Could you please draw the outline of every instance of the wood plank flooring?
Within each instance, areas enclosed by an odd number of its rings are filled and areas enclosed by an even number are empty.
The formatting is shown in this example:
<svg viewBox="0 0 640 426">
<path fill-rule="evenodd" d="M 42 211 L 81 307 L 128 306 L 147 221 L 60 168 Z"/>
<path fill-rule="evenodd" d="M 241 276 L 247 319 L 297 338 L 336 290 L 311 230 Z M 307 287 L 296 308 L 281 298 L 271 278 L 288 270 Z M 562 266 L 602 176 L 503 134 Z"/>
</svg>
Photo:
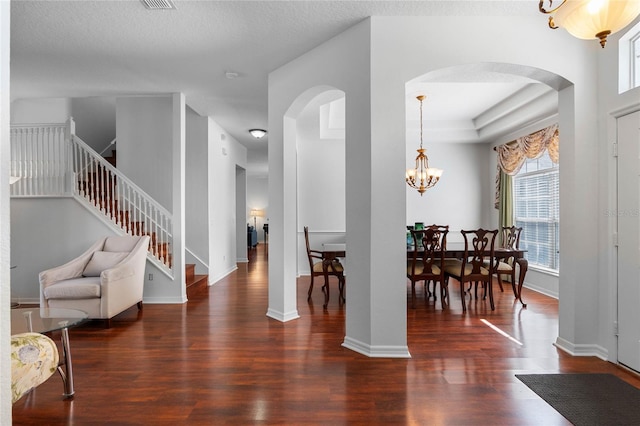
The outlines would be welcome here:
<svg viewBox="0 0 640 426">
<path fill-rule="evenodd" d="M 487 302 L 472 300 L 463 316 L 457 286 L 453 284 L 451 307 L 443 311 L 433 300 L 426 301 L 419 285 L 417 309 L 408 308 L 408 342 L 412 359 L 371 359 L 342 347 L 346 306 L 339 306 L 335 289 L 326 311 L 320 286 L 315 287 L 312 302 L 307 304 L 308 276 L 298 281 L 298 308 L 301 319 L 283 323 L 267 318 L 267 267 L 265 247 L 262 243 L 249 264 L 240 264 L 237 272 L 196 295 L 185 305 L 146 305 L 140 315 L 134 307 L 113 319 L 111 329 L 104 329 L 100 323 L 89 323 L 70 330 L 76 394 L 74 400 L 63 400 L 61 379 L 57 374 L 13 405 L 13 425 L 195 425 L 308 424 L 331 425 L 351 424 L 420 425 L 566 425 L 571 424 L 513 376 L 518 373 L 609 372 L 640 388 L 640 378 L 608 362 L 591 357 L 572 357 L 552 346 L 557 334 L 557 301 L 525 289 L 526 309 L 513 302 L 512 290 L 496 291 L 496 311 L 491 313 Z M 484 318 L 521 343 L 515 342 L 484 325 Z M 409 285 L 406 298 L 410 307 Z"/>
</svg>

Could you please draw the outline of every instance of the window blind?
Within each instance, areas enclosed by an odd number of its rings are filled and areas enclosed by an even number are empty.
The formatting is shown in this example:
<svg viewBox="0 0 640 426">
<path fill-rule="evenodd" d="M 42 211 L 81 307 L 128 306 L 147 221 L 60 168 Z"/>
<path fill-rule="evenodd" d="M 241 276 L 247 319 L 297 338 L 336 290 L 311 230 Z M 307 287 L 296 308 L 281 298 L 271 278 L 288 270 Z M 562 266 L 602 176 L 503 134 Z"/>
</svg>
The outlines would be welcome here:
<svg viewBox="0 0 640 426">
<path fill-rule="evenodd" d="M 552 164 L 546 153 L 538 159 L 528 160 L 521 170 L 514 178 L 514 210 L 516 226 L 523 228 L 520 241 L 520 247 L 527 250 L 526 257 L 530 264 L 555 271 L 559 271 L 559 166 Z"/>
</svg>

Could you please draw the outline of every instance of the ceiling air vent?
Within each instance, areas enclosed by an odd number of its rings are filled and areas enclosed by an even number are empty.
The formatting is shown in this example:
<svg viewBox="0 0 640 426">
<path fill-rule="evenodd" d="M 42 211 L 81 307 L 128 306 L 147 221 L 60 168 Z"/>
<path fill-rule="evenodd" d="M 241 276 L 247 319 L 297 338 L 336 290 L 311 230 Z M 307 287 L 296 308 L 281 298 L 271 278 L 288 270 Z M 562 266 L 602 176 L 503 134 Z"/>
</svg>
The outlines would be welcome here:
<svg viewBox="0 0 640 426">
<path fill-rule="evenodd" d="M 147 9 L 154 10 L 172 9 L 176 9 L 175 5 L 174 4 L 171 0 L 141 0 L 141 1 L 145 6 Z"/>
</svg>

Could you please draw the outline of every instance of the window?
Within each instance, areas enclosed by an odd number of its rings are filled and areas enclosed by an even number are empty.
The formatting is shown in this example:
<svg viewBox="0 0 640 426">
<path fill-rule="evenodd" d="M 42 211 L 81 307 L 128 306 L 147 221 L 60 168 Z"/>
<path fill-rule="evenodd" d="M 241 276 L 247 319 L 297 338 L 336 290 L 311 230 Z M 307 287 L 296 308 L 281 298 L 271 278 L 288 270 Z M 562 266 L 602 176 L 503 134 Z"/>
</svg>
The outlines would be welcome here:
<svg viewBox="0 0 640 426">
<path fill-rule="evenodd" d="M 619 94 L 635 88 L 640 87 L 640 23 L 638 23 L 620 38 L 619 43 L 618 55 L 619 67 Z"/>
<path fill-rule="evenodd" d="M 632 51 L 631 66 L 633 71 L 632 74 L 633 78 L 632 87 L 640 87 L 640 31 L 631 40 L 631 53 Z"/>
<path fill-rule="evenodd" d="M 559 168 L 557 164 L 552 163 L 546 150 L 540 158 L 526 160 L 518 174 L 514 176 L 513 184 L 514 190 L 514 210 L 516 226 L 523 228 L 520 241 L 520 247 L 527 250 L 526 255 L 530 266 L 555 272 L 559 272 Z"/>
</svg>

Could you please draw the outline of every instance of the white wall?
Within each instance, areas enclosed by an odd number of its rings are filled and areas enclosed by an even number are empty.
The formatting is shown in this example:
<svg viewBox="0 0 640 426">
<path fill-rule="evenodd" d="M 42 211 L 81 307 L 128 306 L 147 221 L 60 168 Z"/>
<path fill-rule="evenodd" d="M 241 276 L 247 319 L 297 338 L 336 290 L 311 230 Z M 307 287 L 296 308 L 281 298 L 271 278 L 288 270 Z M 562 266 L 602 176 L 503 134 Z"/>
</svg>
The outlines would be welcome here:
<svg viewBox="0 0 640 426">
<path fill-rule="evenodd" d="M 148 194 L 168 210 L 172 211 L 172 196 L 173 178 L 172 174 L 173 166 L 173 146 L 172 137 L 173 127 L 172 110 L 173 102 L 171 96 L 159 96 L 157 97 L 119 97 L 116 101 L 116 119 L 117 125 L 116 134 L 118 142 L 118 168 Z"/>
<path fill-rule="evenodd" d="M 9 173 L 10 143 L 9 128 L 10 118 L 9 114 L 10 104 L 9 88 L 10 87 L 10 1 L 0 2 L 0 424 L 5 425 L 11 424 L 11 381 L 10 336 L 11 332 L 10 323 L 10 224 L 9 191 Z"/>
<path fill-rule="evenodd" d="M 432 143 L 426 146 L 430 165 L 445 170 L 439 182 L 432 188 L 427 190 L 422 196 L 415 190 L 406 185 L 406 200 L 407 205 L 406 220 L 407 226 L 419 221 L 428 224 L 449 225 L 448 241 L 463 241 L 459 230 L 466 229 L 474 229 L 480 227 L 495 227 L 494 223 L 489 223 L 485 214 L 484 203 L 487 197 L 493 197 L 493 192 L 489 193 L 486 184 L 486 177 L 489 164 L 489 151 L 486 144 L 452 144 Z M 414 164 L 417 146 L 408 143 L 408 164 Z"/>
<path fill-rule="evenodd" d="M 208 118 L 209 162 L 209 267 L 210 283 L 213 284 L 236 269 L 237 242 L 239 238 L 239 233 L 243 233 L 246 245 L 246 224 L 244 218 L 237 218 L 236 211 L 236 166 L 246 169 L 247 157 L 246 148 L 240 144 L 212 119 Z M 246 195 L 246 187 L 242 193 Z"/>
<path fill-rule="evenodd" d="M 86 98 L 72 98 L 70 115 L 72 116 L 76 124 L 76 134 L 86 143 L 99 153 L 103 151 L 116 136 L 116 99 L 112 97 L 90 97 Z M 111 148 L 103 153 L 104 156 L 111 156 Z"/>
<path fill-rule="evenodd" d="M 95 150 L 100 153 L 116 136 L 116 116 L 115 98 L 105 97 L 91 97 L 87 98 L 42 98 L 16 99 L 11 104 L 11 124 L 40 124 L 65 123 L 71 116 L 76 124 L 76 135 Z M 103 155 L 107 156 L 112 153 L 108 151 Z"/>
<path fill-rule="evenodd" d="M 11 270 L 11 297 L 14 302 L 39 304 L 39 286 L 38 273 L 44 270 L 64 264 L 83 252 L 100 238 L 107 235 L 116 235 L 114 231 L 102 222 L 73 198 L 11 198 L 11 262 L 16 268 Z"/>
<path fill-rule="evenodd" d="M 71 99 L 67 98 L 39 98 L 35 99 L 17 99 L 11 102 L 11 124 L 45 124 L 62 123 L 66 122 L 71 115 Z"/>
<path fill-rule="evenodd" d="M 302 236 L 303 226 L 308 226 L 311 232 L 318 233 L 328 233 L 345 232 L 346 224 L 346 197 L 345 168 L 346 160 L 344 135 L 340 138 L 321 138 L 320 115 L 320 108 L 328 102 L 338 96 L 345 96 L 341 91 L 327 91 L 314 98 L 301 112 L 296 121 L 297 129 L 297 233 Z M 306 253 L 306 249 L 303 244 L 297 250 Z M 338 125 L 344 130 L 344 122 Z"/>
<path fill-rule="evenodd" d="M 208 196 L 208 119 L 199 115 L 189 107 L 186 111 L 186 166 L 185 170 L 186 186 L 185 200 L 186 204 L 185 215 L 185 243 L 187 250 L 187 263 L 195 263 L 197 274 L 208 274 L 209 247 L 208 232 L 203 232 L 208 226 L 209 203 Z"/>
</svg>

